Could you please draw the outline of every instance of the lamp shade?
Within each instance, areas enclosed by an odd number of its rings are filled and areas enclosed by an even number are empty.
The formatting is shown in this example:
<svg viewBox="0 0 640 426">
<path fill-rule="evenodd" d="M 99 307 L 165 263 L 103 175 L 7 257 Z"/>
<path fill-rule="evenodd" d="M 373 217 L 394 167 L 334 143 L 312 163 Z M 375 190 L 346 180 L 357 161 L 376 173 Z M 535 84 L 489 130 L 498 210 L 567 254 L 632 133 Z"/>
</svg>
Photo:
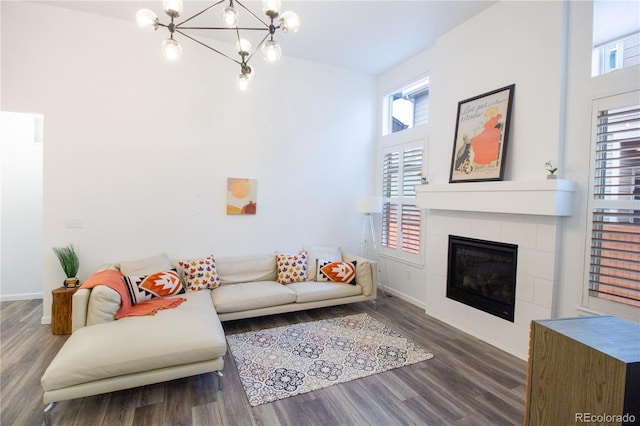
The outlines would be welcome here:
<svg viewBox="0 0 640 426">
<path fill-rule="evenodd" d="M 357 199 L 357 211 L 361 213 L 380 213 L 382 210 L 382 198 L 378 196 L 364 196 Z"/>
</svg>

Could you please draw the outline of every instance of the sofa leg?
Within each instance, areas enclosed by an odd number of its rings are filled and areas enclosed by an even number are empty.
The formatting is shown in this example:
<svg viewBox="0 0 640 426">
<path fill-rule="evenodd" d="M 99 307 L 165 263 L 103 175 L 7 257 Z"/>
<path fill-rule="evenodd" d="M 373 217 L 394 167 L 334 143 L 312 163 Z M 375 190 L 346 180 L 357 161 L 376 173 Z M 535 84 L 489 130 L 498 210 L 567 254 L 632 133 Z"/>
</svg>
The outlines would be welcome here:
<svg viewBox="0 0 640 426">
<path fill-rule="evenodd" d="M 53 409 L 57 404 L 57 402 L 51 402 L 45 407 L 44 412 L 44 424 L 47 426 L 51 424 L 51 412 Z"/>
<path fill-rule="evenodd" d="M 222 390 L 223 388 L 223 381 L 224 375 L 223 377 L 223 372 L 219 370 L 215 371 L 214 370 L 214 374 L 218 376 L 218 390 Z"/>
<path fill-rule="evenodd" d="M 373 307 L 374 311 L 377 311 L 377 300 L 373 300 L 372 303 L 373 303 Z"/>
</svg>

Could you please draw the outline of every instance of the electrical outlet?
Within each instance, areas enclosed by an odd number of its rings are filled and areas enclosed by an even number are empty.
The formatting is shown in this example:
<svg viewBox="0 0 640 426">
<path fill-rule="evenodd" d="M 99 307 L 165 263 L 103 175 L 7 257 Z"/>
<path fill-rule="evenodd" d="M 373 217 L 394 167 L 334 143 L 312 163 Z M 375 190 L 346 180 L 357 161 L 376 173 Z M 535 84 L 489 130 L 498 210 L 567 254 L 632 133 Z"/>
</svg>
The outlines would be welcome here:
<svg viewBox="0 0 640 426">
<path fill-rule="evenodd" d="M 83 228 L 83 218 L 79 218 L 75 217 L 77 218 L 66 218 L 65 221 L 65 227 L 68 228 Z"/>
</svg>

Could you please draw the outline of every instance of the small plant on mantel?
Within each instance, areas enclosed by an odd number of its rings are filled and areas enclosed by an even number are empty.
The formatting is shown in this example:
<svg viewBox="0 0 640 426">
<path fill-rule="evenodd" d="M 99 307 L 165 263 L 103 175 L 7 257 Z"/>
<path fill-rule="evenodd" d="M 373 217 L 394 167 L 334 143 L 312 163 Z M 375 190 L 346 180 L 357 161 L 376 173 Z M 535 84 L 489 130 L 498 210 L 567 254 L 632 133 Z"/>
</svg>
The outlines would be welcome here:
<svg viewBox="0 0 640 426">
<path fill-rule="evenodd" d="M 429 182 L 428 179 L 426 175 L 422 173 L 419 173 L 421 184 L 425 185 L 430 183 Z"/>
<path fill-rule="evenodd" d="M 77 275 L 79 268 L 79 258 L 72 243 L 66 247 L 54 247 L 53 250 L 57 257 L 64 272 L 67 277 L 64 282 L 64 286 L 68 288 L 78 287 L 79 282 Z"/>
<path fill-rule="evenodd" d="M 555 173 L 558 169 L 557 167 L 552 164 L 551 160 L 550 160 L 545 163 L 546 169 L 547 170 L 549 174 L 548 173 L 547 179 L 556 179 L 557 177 L 555 174 Z"/>
</svg>

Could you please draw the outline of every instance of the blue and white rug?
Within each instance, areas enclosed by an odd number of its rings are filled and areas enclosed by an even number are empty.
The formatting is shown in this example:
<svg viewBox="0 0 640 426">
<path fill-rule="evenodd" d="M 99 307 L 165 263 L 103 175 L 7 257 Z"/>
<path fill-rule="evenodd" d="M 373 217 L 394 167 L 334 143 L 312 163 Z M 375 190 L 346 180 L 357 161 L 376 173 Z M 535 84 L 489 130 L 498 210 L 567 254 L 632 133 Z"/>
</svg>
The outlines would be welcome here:
<svg viewBox="0 0 640 426">
<path fill-rule="evenodd" d="M 251 406 L 255 406 L 401 367 L 430 359 L 433 355 L 397 332 L 364 313 L 355 315 L 231 335 L 227 335 L 227 341 L 237 366 L 241 380 Z"/>
</svg>

